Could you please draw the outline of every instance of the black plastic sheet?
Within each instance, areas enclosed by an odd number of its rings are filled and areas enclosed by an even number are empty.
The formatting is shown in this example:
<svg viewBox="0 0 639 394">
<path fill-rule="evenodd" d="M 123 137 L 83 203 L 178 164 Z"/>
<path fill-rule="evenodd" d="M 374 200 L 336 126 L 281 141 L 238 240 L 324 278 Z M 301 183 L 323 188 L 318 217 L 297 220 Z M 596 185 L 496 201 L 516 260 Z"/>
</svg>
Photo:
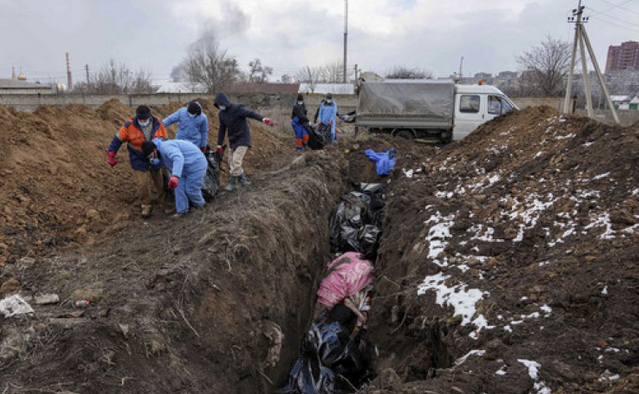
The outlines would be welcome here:
<svg viewBox="0 0 639 394">
<path fill-rule="evenodd" d="M 206 152 L 204 153 L 207 160 L 208 165 L 201 189 L 203 198 L 208 202 L 215 198 L 220 188 L 220 179 L 219 175 L 221 160 L 221 155 L 216 151 L 207 148 Z"/>
<path fill-rule="evenodd" d="M 314 150 L 320 150 L 324 148 L 324 146 L 331 144 L 331 129 L 328 125 L 322 124 L 318 126 L 313 126 L 308 123 L 304 125 L 309 135 L 308 147 Z"/>
<path fill-rule="evenodd" d="M 352 191 L 341 197 L 340 202 L 331 215 L 329 224 L 330 228 L 330 237 L 331 253 L 342 253 L 350 251 L 354 251 L 362 253 L 366 259 L 375 260 L 378 247 L 382 221 L 382 213 L 385 201 L 385 188 L 379 184 L 360 183 L 355 184 Z"/>
<path fill-rule="evenodd" d="M 375 373 L 372 367 L 372 347 L 365 337 L 366 331 L 360 330 L 352 331 L 356 321 L 356 315 L 341 303 L 330 312 L 325 310 L 311 326 L 304 338 L 300 350 L 300 355 L 289 375 L 288 383 L 283 387 L 275 391 L 276 394 L 341 394 L 350 393 L 360 388 L 375 377 Z"/>
</svg>

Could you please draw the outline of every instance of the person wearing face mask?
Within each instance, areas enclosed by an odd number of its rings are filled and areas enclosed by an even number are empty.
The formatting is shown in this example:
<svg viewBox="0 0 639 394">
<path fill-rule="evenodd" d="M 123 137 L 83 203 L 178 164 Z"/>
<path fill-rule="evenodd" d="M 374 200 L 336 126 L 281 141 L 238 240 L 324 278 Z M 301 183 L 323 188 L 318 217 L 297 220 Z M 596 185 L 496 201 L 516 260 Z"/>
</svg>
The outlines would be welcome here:
<svg viewBox="0 0 639 394">
<path fill-rule="evenodd" d="M 161 123 L 166 127 L 178 122 L 178 127 L 175 139 L 189 141 L 199 147 L 202 152 L 205 152 L 207 141 L 209 128 L 207 116 L 202 111 L 202 107 L 199 102 L 194 101 L 165 118 Z"/>
<path fill-rule="evenodd" d="M 214 106 L 219 109 L 219 128 L 217 146 L 217 150 L 221 157 L 223 152 L 222 145 L 228 130 L 228 138 L 230 146 L 230 152 L 228 160 L 230 171 L 230 178 L 229 183 L 225 188 L 226 191 L 231 191 L 248 183 L 242 167 L 243 158 L 247 151 L 251 146 L 251 136 L 246 118 L 254 119 L 264 123 L 269 126 L 274 126 L 275 122 L 271 119 L 249 110 L 240 105 L 231 103 L 224 93 L 218 93 L 215 98 L 214 102 Z"/>
<path fill-rule="evenodd" d="M 305 127 L 306 124 L 308 124 L 309 120 L 307 116 L 307 110 L 301 94 L 297 95 L 297 103 L 293 106 L 291 118 L 292 119 L 291 124 L 295 133 L 296 143 L 296 151 L 302 151 L 302 149 L 308 147 L 309 136 L 308 132 Z"/>
<path fill-rule="evenodd" d="M 336 131 L 336 125 L 335 121 L 337 113 L 337 106 L 333 99 L 332 94 L 328 93 L 325 98 L 320 105 L 318 115 L 317 123 L 318 127 L 322 124 L 327 125 L 331 128 L 331 141 L 333 142 L 337 140 Z"/>
<path fill-rule="evenodd" d="M 122 127 L 114 137 L 108 148 L 107 162 L 113 168 L 117 163 L 116 154 L 123 143 L 127 141 L 127 148 L 136 186 L 137 198 L 141 208 L 142 217 L 150 217 L 152 210 L 152 200 L 151 183 L 155 188 L 159 203 L 163 205 L 165 211 L 170 210 L 163 184 L 162 164 L 157 160 L 150 161 L 142 151 L 142 142 L 157 138 L 167 138 L 167 134 L 163 124 L 157 118 L 153 116 L 148 106 L 142 105 L 137 108 L 135 116 L 128 118 Z"/>
<path fill-rule="evenodd" d="M 187 141 L 181 140 L 165 140 L 161 138 L 156 138 L 151 141 L 144 141 L 141 146 L 143 155 L 150 160 L 160 160 L 160 162 L 171 170 L 171 176 L 168 183 L 168 187 L 174 190 L 176 210 L 177 210 L 175 217 L 179 217 L 189 212 L 189 203 L 195 208 L 201 208 L 205 203 L 201 191 L 204 177 L 207 169 L 208 163 L 203 153 L 193 144 Z"/>
</svg>

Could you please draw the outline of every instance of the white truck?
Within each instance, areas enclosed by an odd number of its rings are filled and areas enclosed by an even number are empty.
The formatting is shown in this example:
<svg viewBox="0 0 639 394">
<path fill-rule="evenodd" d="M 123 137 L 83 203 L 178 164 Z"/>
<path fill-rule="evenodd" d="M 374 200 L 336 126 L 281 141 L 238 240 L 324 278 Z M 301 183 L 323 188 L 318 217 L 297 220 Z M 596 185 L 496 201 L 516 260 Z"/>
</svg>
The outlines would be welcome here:
<svg viewBox="0 0 639 394">
<path fill-rule="evenodd" d="M 452 140 L 460 140 L 469 134 L 479 125 L 513 109 L 518 109 L 508 97 L 496 87 L 487 85 L 460 85 L 451 80 L 387 80 L 373 82 L 359 81 L 357 88 L 358 102 L 355 121 L 357 129 L 366 128 L 372 132 L 384 133 L 409 139 L 421 139 L 434 140 L 446 143 Z"/>
</svg>

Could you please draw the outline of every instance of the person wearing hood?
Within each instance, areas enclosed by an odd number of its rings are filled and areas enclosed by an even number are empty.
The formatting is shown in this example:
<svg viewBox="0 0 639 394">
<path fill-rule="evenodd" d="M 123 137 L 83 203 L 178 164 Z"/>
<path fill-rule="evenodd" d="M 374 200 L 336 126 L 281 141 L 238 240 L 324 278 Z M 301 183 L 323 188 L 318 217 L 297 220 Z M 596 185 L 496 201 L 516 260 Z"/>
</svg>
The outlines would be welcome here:
<svg viewBox="0 0 639 394">
<path fill-rule="evenodd" d="M 168 183 L 168 187 L 174 190 L 176 209 L 176 218 L 189 212 L 189 203 L 195 208 L 201 208 L 205 203 L 201 191 L 204 177 L 207 169 L 208 163 L 203 153 L 193 143 L 182 140 L 165 140 L 161 138 L 156 138 L 151 141 L 144 141 L 142 144 L 142 152 L 147 159 L 152 160 L 158 160 L 171 170 L 171 176 Z"/>
<path fill-rule="evenodd" d="M 333 99 L 332 94 L 328 93 L 325 98 L 320 105 L 318 113 L 318 127 L 322 124 L 327 125 L 331 128 L 331 142 L 337 141 L 336 130 L 336 124 L 337 106 Z"/>
<path fill-rule="evenodd" d="M 152 202 L 151 181 L 154 186 L 160 203 L 164 206 L 165 211 L 171 211 L 167 204 L 167 196 L 164 189 L 163 180 L 162 166 L 159 162 L 151 161 L 142 153 L 142 143 L 155 138 L 167 138 L 167 134 L 163 124 L 157 118 L 153 116 L 148 106 L 142 105 L 137 108 L 135 116 L 128 118 L 111 142 L 108 148 L 107 162 L 113 168 L 117 163 L 116 154 L 123 143 L 127 141 L 127 148 L 136 186 L 137 199 L 141 207 L 142 217 L 146 218 L 150 216 L 153 208 Z"/>
<path fill-rule="evenodd" d="M 229 183 L 225 188 L 226 191 L 232 191 L 238 187 L 247 185 L 247 180 L 242 167 L 243 158 L 247 151 L 251 146 L 251 136 L 246 118 L 254 119 L 262 122 L 269 126 L 274 126 L 274 121 L 259 114 L 246 109 L 243 105 L 235 104 L 231 103 L 224 93 L 218 93 L 215 98 L 214 102 L 214 106 L 219 109 L 219 130 L 217 144 L 217 151 L 221 156 L 223 152 L 222 146 L 227 132 L 230 146 L 230 152 L 228 160 L 230 171 L 230 178 Z"/>
<path fill-rule="evenodd" d="M 309 120 L 307 116 L 307 110 L 303 98 L 302 94 L 297 95 L 297 103 L 293 106 L 291 118 L 292 119 L 291 124 L 293 128 L 295 133 L 296 143 L 296 150 L 300 151 L 308 146 L 309 136 L 307 131 L 305 125 L 309 123 Z"/>
<path fill-rule="evenodd" d="M 166 128 L 174 123 L 178 123 L 178 127 L 175 139 L 189 141 L 196 145 L 204 153 L 206 149 L 209 128 L 208 119 L 206 115 L 202 112 L 202 105 L 195 101 L 190 103 L 185 107 L 179 109 L 161 121 Z"/>
</svg>

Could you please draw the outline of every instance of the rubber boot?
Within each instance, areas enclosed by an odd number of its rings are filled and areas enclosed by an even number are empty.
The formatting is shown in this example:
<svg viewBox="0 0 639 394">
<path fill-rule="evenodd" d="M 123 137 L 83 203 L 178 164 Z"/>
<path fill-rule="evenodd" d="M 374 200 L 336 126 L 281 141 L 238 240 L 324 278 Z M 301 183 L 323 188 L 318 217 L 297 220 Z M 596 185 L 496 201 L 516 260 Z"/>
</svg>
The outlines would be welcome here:
<svg viewBox="0 0 639 394">
<path fill-rule="evenodd" d="M 229 191 L 231 191 L 238 187 L 239 176 L 232 176 L 228 184 L 224 189 L 224 190 Z"/>
<path fill-rule="evenodd" d="M 239 186 L 246 186 L 248 183 L 245 173 L 242 173 L 239 177 Z"/>
</svg>

